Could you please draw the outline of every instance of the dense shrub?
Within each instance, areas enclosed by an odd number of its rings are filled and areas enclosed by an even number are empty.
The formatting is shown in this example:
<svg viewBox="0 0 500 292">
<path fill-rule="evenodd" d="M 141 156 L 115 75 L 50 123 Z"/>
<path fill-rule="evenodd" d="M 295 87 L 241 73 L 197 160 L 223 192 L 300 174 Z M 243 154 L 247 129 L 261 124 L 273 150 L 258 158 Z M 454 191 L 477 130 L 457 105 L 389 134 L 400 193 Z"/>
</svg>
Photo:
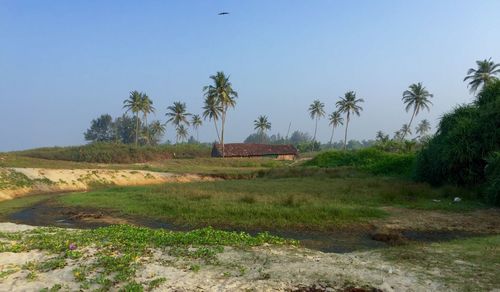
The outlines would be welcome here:
<svg viewBox="0 0 500 292">
<path fill-rule="evenodd" d="M 485 170 L 487 181 L 485 191 L 487 201 L 500 207 L 500 152 L 494 152 L 487 160 L 488 163 Z"/>
<path fill-rule="evenodd" d="M 416 178 L 436 185 L 446 183 L 469 186 L 475 186 L 485 182 L 485 172 L 486 160 L 491 153 L 499 150 L 500 140 L 500 82 L 494 82 L 482 90 L 473 104 L 457 106 L 452 112 L 443 115 L 436 134 L 422 150 L 417 157 L 416 170 Z"/>
<path fill-rule="evenodd" d="M 305 164 L 311 166 L 328 167 L 352 166 L 359 169 L 368 171 L 375 174 L 384 174 L 395 175 L 410 176 L 412 172 L 415 155 L 412 153 L 391 153 L 373 148 L 368 148 L 364 149 L 351 151 L 330 151 L 321 153 Z"/>
<path fill-rule="evenodd" d="M 135 163 L 144 162 L 174 158 L 183 158 L 206 157 L 210 156 L 210 147 L 205 145 L 191 144 L 154 146 L 135 146 L 122 144 L 108 143 L 94 143 L 82 146 L 42 148 L 22 151 L 17 154 L 24 156 L 53 160 L 61 160 L 82 162 L 105 163 Z"/>
</svg>

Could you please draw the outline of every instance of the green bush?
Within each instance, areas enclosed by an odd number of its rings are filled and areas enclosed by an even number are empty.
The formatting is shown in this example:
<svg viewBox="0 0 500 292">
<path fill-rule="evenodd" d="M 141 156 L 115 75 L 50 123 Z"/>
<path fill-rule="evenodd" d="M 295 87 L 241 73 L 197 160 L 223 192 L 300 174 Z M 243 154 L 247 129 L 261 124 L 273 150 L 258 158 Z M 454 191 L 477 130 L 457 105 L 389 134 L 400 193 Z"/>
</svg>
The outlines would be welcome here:
<svg viewBox="0 0 500 292">
<path fill-rule="evenodd" d="M 498 206 L 500 206 L 500 152 L 494 152 L 487 161 L 488 163 L 485 170 L 486 174 L 487 181 L 485 189 L 486 198 L 488 202 Z"/>
<path fill-rule="evenodd" d="M 333 167 L 350 166 L 376 174 L 385 175 L 393 175 L 410 176 L 412 172 L 415 155 L 412 153 L 391 153 L 373 148 L 366 148 L 366 149 L 347 151 L 329 151 L 321 153 L 305 164 L 307 165 L 328 168 Z"/>
<path fill-rule="evenodd" d="M 490 84 L 483 89 L 472 104 L 459 106 L 451 112 L 444 115 L 441 120 L 436 134 L 417 156 L 416 169 L 416 176 L 418 180 L 437 185 L 448 183 L 467 186 L 477 186 L 484 183 L 486 160 L 491 153 L 499 150 L 500 142 L 500 80 Z"/>
<path fill-rule="evenodd" d="M 138 146 L 110 143 L 92 143 L 84 146 L 41 148 L 18 152 L 19 155 L 36 158 L 82 162 L 101 163 L 137 163 L 160 160 L 175 158 L 184 158 L 209 157 L 211 148 L 205 145 L 195 144 L 169 145 L 155 146 Z"/>
</svg>

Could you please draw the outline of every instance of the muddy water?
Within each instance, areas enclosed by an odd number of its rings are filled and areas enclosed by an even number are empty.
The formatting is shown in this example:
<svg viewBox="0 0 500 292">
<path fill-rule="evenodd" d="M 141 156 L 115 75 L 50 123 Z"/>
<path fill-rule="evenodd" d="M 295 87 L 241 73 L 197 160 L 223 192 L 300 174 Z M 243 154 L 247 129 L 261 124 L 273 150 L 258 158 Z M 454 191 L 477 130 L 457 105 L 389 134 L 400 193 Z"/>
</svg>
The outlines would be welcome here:
<svg viewBox="0 0 500 292">
<path fill-rule="evenodd" d="M 177 231 L 185 231 L 193 229 L 188 226 L 174 225 L 164 221 L 128 216 L 119 216 L 99 210 L 84 209 L 57 205 L 48 200 L 11 214 L 7 220 L 17 223 L 39 226 L 52 226 L 70 228 L 94 228 L 106 226 L 113 224 L 129 224 L 154 228 L 160 228 Z M 372 239 L 371 230 L 361 229 L 363 230 L 341 230 L 332 232 L 302 231 L 268 231 L 274 235 L 299 240 L 304 247 L 325 252 L 343 253 L 387 247 L 391 244 Z M 439 231 L 419 231 L 407 230 L 400 233 L 407 241 L 431 242 L 455 239 L 473 236 L 473 234 L 461 232 Z M 258 231 L 253 230 L 239 230 L 220 228 L 230 231 L 245 231 L 255 235 Z"/>
</svg>

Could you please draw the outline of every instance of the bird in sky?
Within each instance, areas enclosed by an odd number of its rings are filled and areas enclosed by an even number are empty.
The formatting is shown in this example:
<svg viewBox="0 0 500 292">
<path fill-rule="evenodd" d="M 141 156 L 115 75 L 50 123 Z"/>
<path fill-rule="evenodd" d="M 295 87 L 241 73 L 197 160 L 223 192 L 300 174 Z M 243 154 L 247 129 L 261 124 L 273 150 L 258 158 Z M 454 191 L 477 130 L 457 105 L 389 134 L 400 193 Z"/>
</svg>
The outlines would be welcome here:
<svg viewBox="0 0 500 292">
<path fill-rule="evenodd" d="M 218 13 L 218 15 L 227 15 L 230 13 L 228 12 L 222 12 Z"/>
</svg>

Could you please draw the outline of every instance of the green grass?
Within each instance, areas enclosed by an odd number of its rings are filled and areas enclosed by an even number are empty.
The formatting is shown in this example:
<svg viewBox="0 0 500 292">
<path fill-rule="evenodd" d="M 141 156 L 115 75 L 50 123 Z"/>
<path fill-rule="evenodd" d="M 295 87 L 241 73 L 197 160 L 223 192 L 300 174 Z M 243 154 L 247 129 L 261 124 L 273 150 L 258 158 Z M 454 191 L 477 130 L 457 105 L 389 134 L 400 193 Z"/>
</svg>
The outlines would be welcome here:
<svg viewBox="0 0 500 292">
<path fill-rule="evenodd" d="M 380 207 L 385 206 L 456 211 L 470 210 L 482 206 L 478 203 L 466 200 L 458 204 L 452 204 L 450 199 L 444 199 L 450 189 L 445 188 L 437 189 L 426 185 L 399 179 L 379 177 L 359 177 L 339 178 L 317 177 L 295 177 L 290 178 L 205 182 L 134 187 L 115 187 L 110 189 L 83 193 L 75 193 L 59 197 L 59 201 L 64 205 L 97 208 L 109 208 L 122 214 L 142 216 L 154 219 L 162 219 L 175 224 L 197 227 L 206 226 L 258 229 L 308 229 L 325 230 L 352 223 L 362 223 L 374 218 L 379 218 L 387 215 Z M 438 197 L 441 202 L 433 202 Z"/>
<path fill-rule="evenodd" d="M 500 288 L 500 278 L 498 272 L 500 269 L 500 235 L 456 240 L 447 242 L 427 244 L 415 244 L 396 247 L 388 249 L 380 250 L 381 255 L 386 259 L 396 264 L 418 270 L 422 273 L 434 279 L 438 279 L 455 287 L 459 287 L 463 291 L 487 291 Z M 434 271 L 438 268 L 441 273 L 437 274 Z"/>
<path fill-rule="evenodd" d="M 221 159 L 219 158 L 196 158 L 174 159 L 166 159 L 144 163 L 120 164 L 104 164 L 43 159 L 28 157 L 13 153 L 0 154 L 0 167 L 15 167 L 28 168 L 32 167 L 39 168 L 62 169 L 121 169 L 144 170 L 159 172 L 188 173 L 208 175 L 213 175 L 226 178 L 255 177 L 259 171 L 261 171 L 288 165 L 292 162 L 284 161 L 278 161 L 268 158 L 258 158 L 254 159 L 242 158 Z"/>
<path fill-rule="evenodd" d="M 415 153 L 393 153 L 387 152 L 373 148 L 367 148 L 365 149 L 350 151 L 344 151 L 336 150 L 323 152 L 316 156 L 311 160 L 305 163 L 306 166 L 315 166 L 325 168 L 330 168 L 344 166 L 351 166 L 361 170 L 367 171 L 376 175 L 388 175 L 408 177 L 412 174 L 415 157 Z"/>
</svg>

